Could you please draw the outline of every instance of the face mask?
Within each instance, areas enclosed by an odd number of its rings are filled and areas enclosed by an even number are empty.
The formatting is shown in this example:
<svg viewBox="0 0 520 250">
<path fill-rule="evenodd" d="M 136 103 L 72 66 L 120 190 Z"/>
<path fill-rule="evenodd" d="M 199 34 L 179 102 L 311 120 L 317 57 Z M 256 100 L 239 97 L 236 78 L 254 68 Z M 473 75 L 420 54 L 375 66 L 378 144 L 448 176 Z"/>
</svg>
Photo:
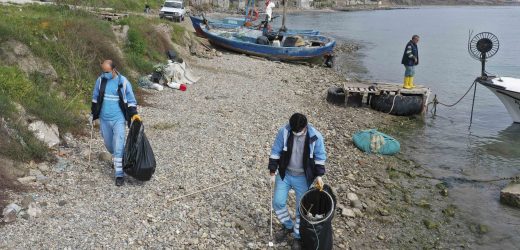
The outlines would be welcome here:
<svg viewBox="0 0 520 250">
<path fill-rule="evenodd" d="M 113 76 L 112 72 L 103 72 L 102 75 L 102 77 L 108 80 L 112 79 L 113 77 Z"/>
<path fill-rule="evenodd" d="M 304 130 L 300 131 L 302 132 L 298 132 L 298 133 L 293 131 L 293 133 L 292 131 L 293 135 L 297 136 L 301 136 L 305 134 L 306 131 Z"/>
</svg>

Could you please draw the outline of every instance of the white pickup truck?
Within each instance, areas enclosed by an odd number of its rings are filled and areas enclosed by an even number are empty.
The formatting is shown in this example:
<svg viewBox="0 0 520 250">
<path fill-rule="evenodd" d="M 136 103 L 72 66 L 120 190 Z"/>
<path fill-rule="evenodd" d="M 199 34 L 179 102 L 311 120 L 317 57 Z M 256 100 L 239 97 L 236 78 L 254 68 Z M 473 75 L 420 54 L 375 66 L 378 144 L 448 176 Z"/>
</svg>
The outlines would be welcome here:
<svg viewBox="0 0 520 250">
<path fill-rule="evenodd" d="M 178 0 L 166 0 L 160 10 L 159 17 L 162 18 L 166 18 L 177 21 L 182 22 L 186 13 L 186 11 L 183 2 Z"/>
</svg>

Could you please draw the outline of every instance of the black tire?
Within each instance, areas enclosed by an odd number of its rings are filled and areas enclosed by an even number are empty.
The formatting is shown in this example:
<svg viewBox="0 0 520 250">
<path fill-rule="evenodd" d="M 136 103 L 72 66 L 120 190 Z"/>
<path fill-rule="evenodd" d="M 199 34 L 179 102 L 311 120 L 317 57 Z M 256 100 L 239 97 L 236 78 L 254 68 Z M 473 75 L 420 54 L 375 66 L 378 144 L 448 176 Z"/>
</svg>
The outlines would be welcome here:
<svg viewBox="0 0 520 250">
<path fill-rule="evenodd" d="M 398 95 L 383 94 L 379 95 L 372 95 L 370 102 L 370 107 L 375 110 L 386 113 L 399 116 L 409 116 L 419 114 L 422 112 L 423 106 L 423 97 L 420 95 Z M 393 102 L 395 97 L 395 103 Z"/>
<path fill-rule="evenodd" d="M 338 105 L 342 105 L 345 104 L 345 92 L 343 88 L 335 87 L 330 87 L 327 92 L 327 98 L 326 98 L 328 102 L 334 104 Z"/>
</svg>

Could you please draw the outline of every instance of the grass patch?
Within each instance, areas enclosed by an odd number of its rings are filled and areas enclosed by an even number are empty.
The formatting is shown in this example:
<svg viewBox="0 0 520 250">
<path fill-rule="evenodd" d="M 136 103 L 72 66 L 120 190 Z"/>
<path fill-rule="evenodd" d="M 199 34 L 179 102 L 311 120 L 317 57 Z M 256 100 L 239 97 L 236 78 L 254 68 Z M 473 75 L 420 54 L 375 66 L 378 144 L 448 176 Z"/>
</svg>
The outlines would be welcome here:
<svg viewBox="0 0 520 250">
<path fill-rule="evenodd" d="M 159 10 L 160 6 L 165 2 L 162 0 L 80 0 L 56 0 L 57 3 L 64 4 L 69 4 L 87 6 L 95 7 L 100 8 L 112 8 L 116 10 L 123 10 L 143 12 L 146 3 L 148 3 L 152 9 Z"/>
<path fill-rule="evenodd" d="M 153 65 L 166 60 L 166 51 L 174 49 L 171 45 L 171 38 L 166 36 L 161 30 L 160 26 L 165 24 L 167 29 L 171 26 L 175 27 L 179 26 L 159 19 L 149 19 L 137 16 L 130 16 L 129 18 L 123 19 L 117 23 L 121 25 L 128 25 L 130 28 L 128 32 L 128 41 L 124 48 L 128 61 L 130 67 L 139 72 L 153 72 Z"/>
<path fill-rule="evenodd" d="M 118 43 L 112 31 L 112 23 L 104 21 L 85 11 L 71 10 L 66 6 L 42 5 L 25 5 L 21 6 L 5 6 L 0 17 L 0 44 L 12 39 L 27 46 L 32 54 L 49 62 L 57 73 L 57 79 L 52 79 L 37 73 L 28 75 L 12 64 L 8 65 L 0 59 L 0 118 L 7 129 L 0 128 L 3 140 L 0 144 L 0 154 L 16 160 L 45 159 L 47 148 L 41 143 L 16 119 L 18 115 L 14 103 L 20 103 L 30 115 L 49 124 L 57 124 L 61 133 L 69 132 L 80 133 L 84 122 L 82 114 L 88 113 L 94 83 L 100 72 L 99 64 L 106 59 L 112 59 L 125 76 L 134 71 L 141 75 L 153 71 L 153 65 L 166 60 L 165 51 L 172 49 L 170 38 L 155 27 L 168 23 L 163 20 L 134 16 L 121 20 L 121 24 L 129 25 L 128 41 L 124 46 L 121 54 L 117 47 Z M 143 9 L 145 1 L 81 1 L 82 5 L 86 2 L 99 7 L 106 4 L 110 7 L 130 9 L 142 4 Z M 169 21 L 167 26 L 161 28 L 169 29 L 173 25 Z M 138 89 L 135 85 L 136 95 L 140 97 Z M 129 78 L 134 84 L 136 79 Z M 163 1 L 156 1 L 157 6 Z M 73 4 L 80 1 L 69 1 Z"/>
<path fill-rule="evenodd" d="M 176 24 L 172 24 L 172 31 L 171 40 L 175 43 L 184 46 L 186 45 L 186 42 L 184 38 L 184 35 L 186 31 L 186 29 L 182 26 Z M 193 36 L 192 39 L 194 39 Z"/>
</svg>

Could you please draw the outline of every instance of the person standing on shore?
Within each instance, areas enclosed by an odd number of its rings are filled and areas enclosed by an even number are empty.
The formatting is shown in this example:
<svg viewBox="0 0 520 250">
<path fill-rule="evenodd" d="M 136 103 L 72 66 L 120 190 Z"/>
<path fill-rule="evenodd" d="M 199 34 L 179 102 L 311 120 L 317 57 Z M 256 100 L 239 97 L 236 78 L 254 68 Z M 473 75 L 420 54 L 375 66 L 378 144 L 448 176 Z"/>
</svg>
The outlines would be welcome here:
<svg viewBox="0 0 520 250">
<path fill-rule="evenodd" d="M 271 21 L 272 17 L 273 8 L 276 6 L 272 1 L 268 0 L 265 1 L 266 8 L 265 13 L 266 11 L 266 21 L 269 22 Z"/>
<path fill-rule="evenodd" d="M 93 91 L 90 121 L 91 125 L 96 119 L 100 118 L 100 130 L 106 148 L 112 154 L 115 171 L 115 182 L 116 186 L 121 186 L 124 182 L 124 175 L 122 163 L 125 140 L 125 123 L 127 122 L 141 119 L 137 113 L 137 103 L 130 82 L 116 70 L 116 67 L 112 60 L 105 60 L 101 65 L 102 73 L 96 82 Z"/>
<path fill-rule="evenodd" d="M 415 66 L 419 65 L 419 61 L 418 46 L 417 46 L 420 37 L 417 35 L 413 35 L 412 39 L 407 43 L 405 50 L 403 54 L 402 61 L 401 63 L 405 66 L 405 72 L 404 83 L 403 88 L 408 89 L 416 88 L 413 83 L 415 72 Z"/>
<path fill-rule="evenodd" d="M 273 199 L 273 208 L 277 217 L 284 227 L 284 235 L 291 231 L 295 240 L 293 244 L 293 249 L 300 249 L 300 231 L 299 233 L 300 220 L 299 205 L 302 195 L 307 191 L 315 179 L 318 188 L 323 189 L 323 182 L 321 177 L 325 172 L 326 153 L 323 136 L 312 125 L 307 123 L 307 119 L 303 114 L 295 113 L 290 118 L 289 123 L 281 128 L 278 132 L 271 151 L 268 168 L 270 172 L 271 182 L 275 184 Z M 286 204 L 287 199 L 290 189 L 294 189 L 296 196 L 296 205 L 295 222 L 291 219 Z"/>
</svg>

